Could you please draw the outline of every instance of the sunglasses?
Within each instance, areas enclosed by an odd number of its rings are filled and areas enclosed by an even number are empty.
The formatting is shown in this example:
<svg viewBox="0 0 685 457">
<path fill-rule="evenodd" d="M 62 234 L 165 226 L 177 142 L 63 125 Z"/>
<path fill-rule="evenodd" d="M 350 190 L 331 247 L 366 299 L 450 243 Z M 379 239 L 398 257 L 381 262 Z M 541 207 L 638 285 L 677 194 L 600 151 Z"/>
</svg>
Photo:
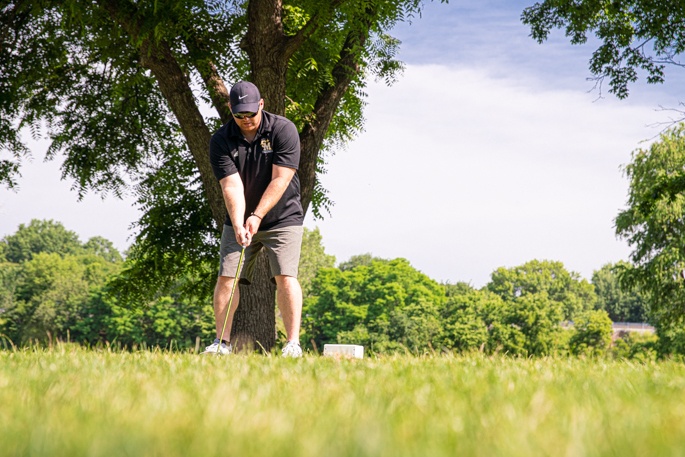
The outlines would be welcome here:
<svg viewBox="0 0 685 457">
<path fill-rule="evenodd" d="M 251 118 L 255 117 L 258 113 L 259 112 L 241 112 L 239 113 L 233 113 L 233 115 L 236 119 L 240 119 L 241 120 L 247 118 Z"/>
</svg>

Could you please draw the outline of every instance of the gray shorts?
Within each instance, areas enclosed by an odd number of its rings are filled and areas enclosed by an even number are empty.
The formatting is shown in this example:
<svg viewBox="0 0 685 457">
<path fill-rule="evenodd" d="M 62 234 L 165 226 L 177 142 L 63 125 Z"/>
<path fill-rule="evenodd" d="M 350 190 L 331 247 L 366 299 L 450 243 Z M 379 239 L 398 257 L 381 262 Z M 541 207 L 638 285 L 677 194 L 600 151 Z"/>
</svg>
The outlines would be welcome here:
<svg viewBox="0 0 685 457">
<path fill-rule="evenodd" d="M 271 279 L 275 284 L 275 276 L 282 275 L 297 277 L 303 232 L 303 226 L 290 226 L 271 230 L 259 231 L 253 236 L 251 244 L 246 248 L 240 275 L 240 284 L 251 284 L 257 255 L 263 246 L 268 256 L 271 273 Z M 236 240 L 235 233 L 232 226 L 224 225 L 221 239 L 219 276 L 235 277 L 242 247 Z"/>
</svg>

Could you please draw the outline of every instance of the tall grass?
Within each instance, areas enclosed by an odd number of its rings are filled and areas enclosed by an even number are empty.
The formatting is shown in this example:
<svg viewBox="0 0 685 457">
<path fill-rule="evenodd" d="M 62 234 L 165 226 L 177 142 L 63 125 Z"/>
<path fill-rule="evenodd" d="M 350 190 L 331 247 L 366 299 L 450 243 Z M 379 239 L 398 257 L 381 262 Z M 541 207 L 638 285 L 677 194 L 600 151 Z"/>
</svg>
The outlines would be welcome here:
<svg viewBox="0 0 685 457">
<path fill-rule="evenodd" d="M 62 345 L 52 350 L 0 351 L 0 456 L 26 456 L 448 456 L 685 456 L 685 366 L 676 362 L 638 363 L 573 359 L 515 359 L 479 356 L 401 357 L 342 361 L 312 356 L 297 360 L 258 356 L 219 357 L 151 351 L 131 353 L 87 350 Z"/>
</svg>

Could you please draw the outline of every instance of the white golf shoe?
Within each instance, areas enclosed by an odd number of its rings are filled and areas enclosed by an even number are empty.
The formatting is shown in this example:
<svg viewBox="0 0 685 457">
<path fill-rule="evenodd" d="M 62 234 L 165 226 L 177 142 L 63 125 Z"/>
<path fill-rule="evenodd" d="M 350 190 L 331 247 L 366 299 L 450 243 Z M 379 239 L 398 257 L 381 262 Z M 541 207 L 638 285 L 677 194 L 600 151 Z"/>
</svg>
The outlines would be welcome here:
<svg viewBox="0 0 685 457">
<path fill-rule="evenodd" d="M 282 348 L 282 357 L 288 357 L 297 358 L 302 357 L 302 350 L 300 346 L 299 341 L 288 341 L 286 345 Z"/>
<path fill-rule="evenodd" d="M 216 338 L 212 344 L 206 347 L 204 352 L 200 354 L 212 354 L 229 355 L 232 351 L 232 347 L 230 343 L 228 345 L 220 340 L 219 338 Z"/>
</svg>

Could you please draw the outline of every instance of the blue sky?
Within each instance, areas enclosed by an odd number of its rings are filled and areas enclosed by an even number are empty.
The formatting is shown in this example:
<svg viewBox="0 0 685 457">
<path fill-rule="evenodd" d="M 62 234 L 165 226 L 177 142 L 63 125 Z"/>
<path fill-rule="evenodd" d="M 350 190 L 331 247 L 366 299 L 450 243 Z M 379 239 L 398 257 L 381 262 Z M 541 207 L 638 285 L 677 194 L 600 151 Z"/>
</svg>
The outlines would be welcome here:
<svg viewBox="0 0 685 457">
<path fill-rule="evenodd" d="M 364 133 L 345 149 L 328 157 L 328 173 L 321 178 L 335 204 L 330 215 L 320 222 L 307 218 L 306 226 L 320 228 L 326 250 L 341 262 L 356 254 L 370 253 L 383 258 L 403 257 L 429 276 L 440 281 L 466 281 L 480 288 L 497 267 L 512 267 L 533 259 L 557 260 L 587 279 L 604 264 L 628 258 L 629 246 L 614 237 L 613 220 L 626 202 L 627 181 L 619 168 L 630 161 L 631 152 L 653 140 L 672 114 L 658 110 L 659 106 L 675 107 L 681 99 L 685 71 L 669 70 L 665 86 L 633 85 L 629 99 L 620 101 L 607 93 L 594 92 L 587 65 L 593 46 L 571 46 L 560 31 L 552 35 L 550 41 L 540 46 L 528 36 L 529 30 L 519 22 L 521 11 L 533 2 L 494 0 L 452 1 L 448 4 L 428 3 L 421 16 L 391 32 L 403 41 L 399 58 L 406 63 L 406 71 L 392 87 L 370 81 Z M 35 159 L 24 168 L 18 194 L 0 188 L 0 237 L 15 232 L 19 225 L 35 218 L 58 220 L 84 240 L 97 235 L 110 239 L 123 251 L 133 241 L 130 226 L 139 216 L 129 199 L 89 195 L 79 203 L 68 182 L 61 181 L 57 163 L 42 163 L 46 143 L 32 142 Z"/>
</svg>

